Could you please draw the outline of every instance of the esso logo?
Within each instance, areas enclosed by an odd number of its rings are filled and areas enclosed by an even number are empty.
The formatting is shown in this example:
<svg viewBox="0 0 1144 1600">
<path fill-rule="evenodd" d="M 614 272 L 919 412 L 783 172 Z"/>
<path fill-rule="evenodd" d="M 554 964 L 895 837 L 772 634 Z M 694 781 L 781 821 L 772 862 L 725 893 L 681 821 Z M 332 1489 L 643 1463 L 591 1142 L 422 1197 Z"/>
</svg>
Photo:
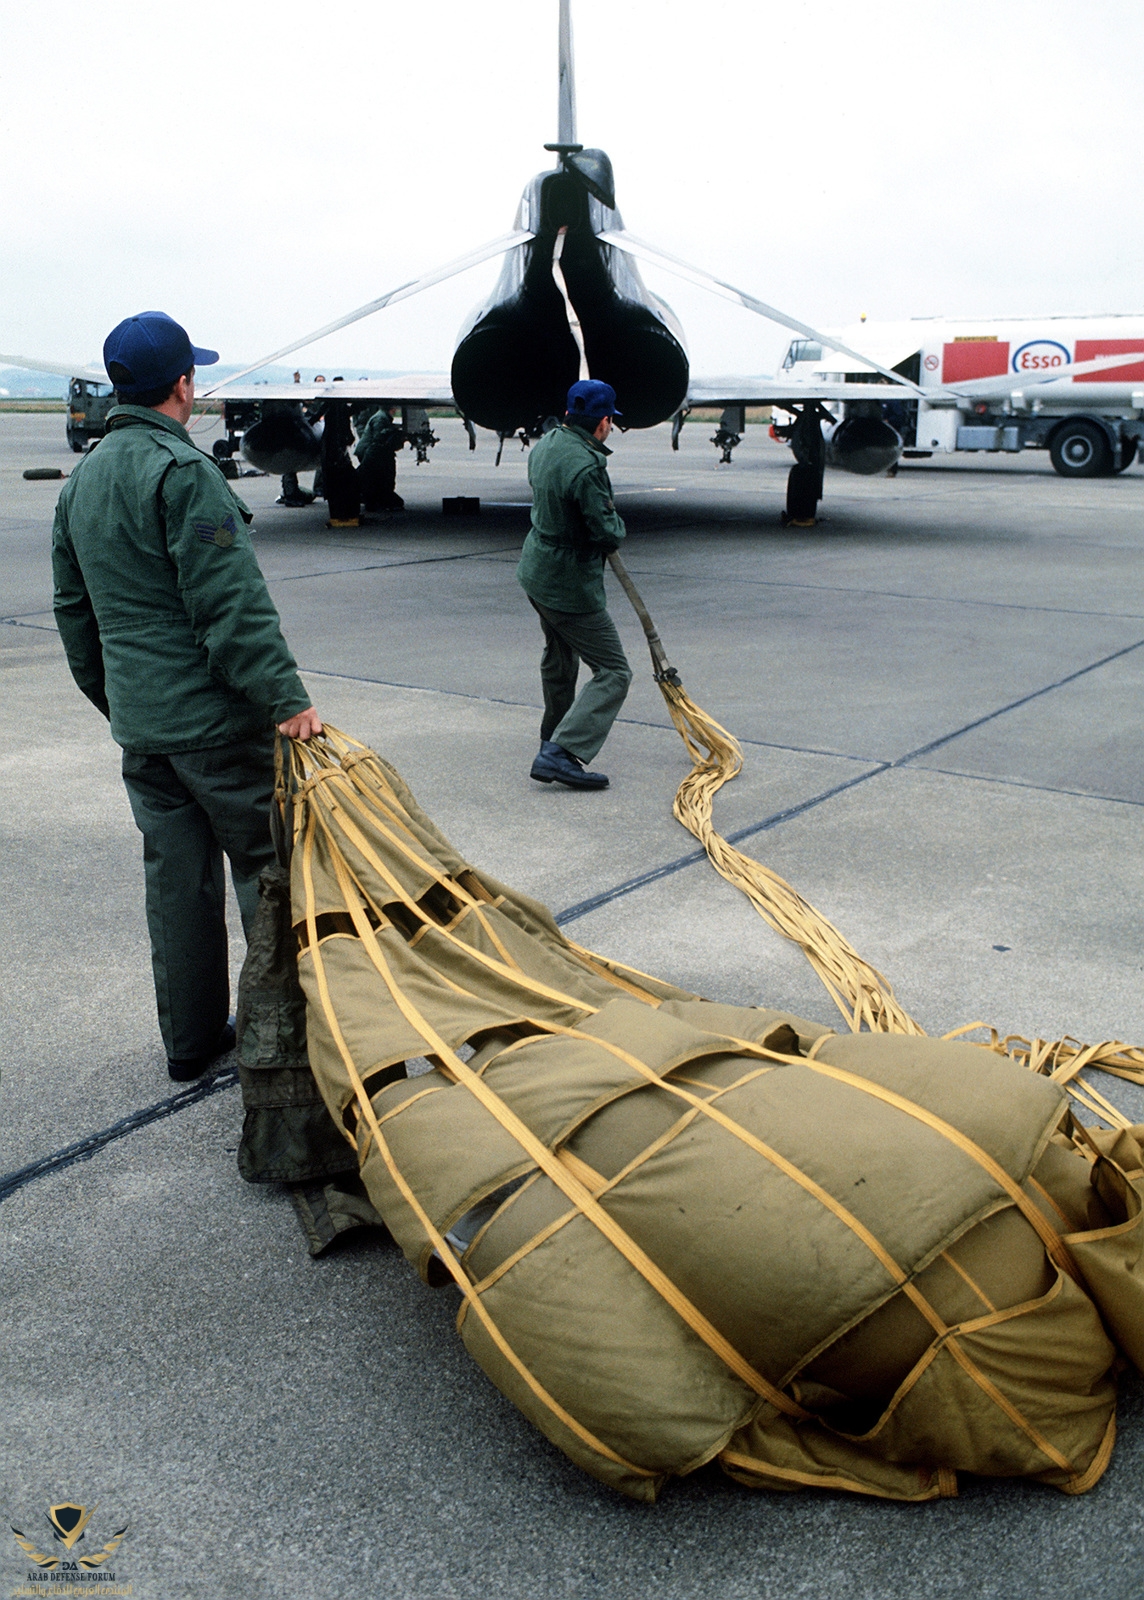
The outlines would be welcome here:
<svg viewBox="0 0 1144 1600">
<path fill-rule="evenodd" d="M 1035 340 L 1022 345 L 1013 354 L 1011 364 L 1014 373 L 1040 373 L 1070 364 L 1070 354 L 1066 347 L 1054 341 L 1046 340 Z"/>
<path fill-rule="evenodd" d="M 925 356 L 923 364 L 927 371 L 933 372 L 937 370 L 940 364 L 939 357 L 932 353 Z"/>
</svg>

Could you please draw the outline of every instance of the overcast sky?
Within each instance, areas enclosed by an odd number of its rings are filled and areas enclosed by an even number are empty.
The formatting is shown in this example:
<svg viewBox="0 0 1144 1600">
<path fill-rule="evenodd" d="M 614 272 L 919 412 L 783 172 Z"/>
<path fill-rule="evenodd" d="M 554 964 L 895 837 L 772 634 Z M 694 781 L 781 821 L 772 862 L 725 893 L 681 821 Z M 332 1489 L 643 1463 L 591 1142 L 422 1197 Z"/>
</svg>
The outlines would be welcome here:
<svg viewBox="0 0 1144 1600">
<path fill-rule="evenodd" d="M 556 137 L 556 0 L 422 0 L 409 6 L 372 0 L 199 0 L 193 7 L 152 0 L 0 0 L 0 348 L 68 361 L 97 357 L 108 328 L 135 310 L 164 308 L 229 361 L 246 361 L 509 229 L 525 180 L 551 163 L 541 146 Z M 613 157 L 619 206 L 631 230 L 821 327 L 857 318 L 1144 311 L 1140 155 L 1144 6 L 1137 0 L 811 0 L 573 0 L 580 138 Z M 496 277 L 492 262 L 313 347 L 304 359 L 337 368 L 447 370 L 459 323 Z M 789 336 L 662 273 L 644 272 L 684 321 L 695 373 L 773 371 Z"/>
</svg>

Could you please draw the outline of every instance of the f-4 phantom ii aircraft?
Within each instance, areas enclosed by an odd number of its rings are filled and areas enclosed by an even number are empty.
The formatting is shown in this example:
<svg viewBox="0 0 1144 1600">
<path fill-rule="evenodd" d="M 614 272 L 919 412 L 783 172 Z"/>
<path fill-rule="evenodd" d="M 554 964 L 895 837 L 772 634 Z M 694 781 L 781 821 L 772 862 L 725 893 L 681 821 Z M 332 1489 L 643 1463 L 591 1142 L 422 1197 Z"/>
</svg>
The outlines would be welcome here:
<svg viewBox="0 0 1144 1600">
<path fill-rule="evenodd" d="M 426 407 L 455 405 L 475 445 L 475 425 L 525 442 L 538 436 L 564 411 L 566 390 L 580 377 L 603 377 L 616 389 L 625 427 L 644 429 L 671 420 L 674 447 L 688 412 L 699 406 L 722 410 L 714 441 L 726 462 L 743 434 L 747 406 L 785 405 L 792 414 L 795 454 L 810 456 L 811 515 L 821 492 L 821 467 L 827 453 L 820 418 L 830 427 L 829 458 L 849 471 L 882 471 L 899 453 L 902 440 L 870 401 L 869 382 L 792 383 L 789 378 L 722 376 L 702 380 L 691 373 L 682 329 L 670 307 L 644 285 L 637 262 L 651 262 L 787 327 L 806 340 L 820 337 L 808 325 L 627 233 L 617 207 L 612 166 L 606 153 L 577 142 L 570 0 L 559 0 L 558 140 L 546 146 L 556 164 L 532 179 L 524 190 L 512 232 L 269 353 L 203 392 L 223 400 L 228 435 L 215 451 L 240 450 L 251 463 L 273 472 L 302 471 L 322 465 L 329 493 L 331 453 L 344 449 L 345 424 L 330 428 L 330 421 L 367 402 L 401 408 L 404 433 L 424 460 L 433 443 Z M 386 380 L 242 385 L 250 374 L 366 317 L 497 255 L 506 257 L 497 284 L 460 333 L 449 374 L 416 374 Z M 875 364 L 874 376 L 917 397 L 917 384 Z M 307 422 L 303 408 L 321 403 L 327 426 L 322 435 Z M 822 410 L 822 402 L 843 402 L 858 409 L 840 422 Z M 871 362 L 852 351 L 865 376 Z M 331 515 L 341 521 L 348 509 L 343 502 Z"/>
<path fill-rule="evenodd" d="M 401 410 L 400 439 L 413 445 L 420 463 L 434 444 L 427 407 L 455 406 L 475 447 L 475 425 L 528 443 L 563 413 L 567 388 L 580 377 L 605 378 L 616 390 L 624 426 L 643 429 L 671 420 L 674 448 L 687 415 L 696 407 L 718 408 L 723 413 L 713 441 L 726 463 L 741 439 L 748 406 L 775 406 L 793 419 L 776 432 L 788 439 L 796 459 L 788 484 L 786 519 L 808 525 L 822 496 L 825 465 L 868 476 L 895 467 L 903 448 L 900 416 L 918 403 L 963 405 L 990 398 L 997 380 L 920 387 L 907 362 L 891 369 L 749 294 L 628 233 L 616 205 L 613 171 L 607 154 L 577 141 L 570 0 L 559 0 L 558 139 L 545 146 L 556 162 L 526 185 L 511 232 L 267 354 L 201 392 L 223 403 L 226 433 L 212 448 L 224 463 L 238 451 L 254 466 L 278 474 L 322 468 L 331 520 L 352 522 L 360 510 L 347 452 L 354 409 L 379 405 Z M 242 379 L 346 327 L 496 256 L 506 258 L 494 290 L 461 331 L 449 374 L 412 374 L 380 380 L 243 384 Z M 658 266 L 847 358 L 852 375 L 807 382 L 789 369 L 777 377 L 742 375 L 699 377 L 690 371 L 683 332 L 670 307 L 643 284 L 640 261 Z M 1043 382 L 1094 373 L 1124 360 L 1123 353 L 1062 367 L 1024 383 L 1026 391 Z M 0 356 L 14 364 L 61 370 L 26 358 Z M 86 382 L 106 376 L 84 369 Z"/>
</svg>

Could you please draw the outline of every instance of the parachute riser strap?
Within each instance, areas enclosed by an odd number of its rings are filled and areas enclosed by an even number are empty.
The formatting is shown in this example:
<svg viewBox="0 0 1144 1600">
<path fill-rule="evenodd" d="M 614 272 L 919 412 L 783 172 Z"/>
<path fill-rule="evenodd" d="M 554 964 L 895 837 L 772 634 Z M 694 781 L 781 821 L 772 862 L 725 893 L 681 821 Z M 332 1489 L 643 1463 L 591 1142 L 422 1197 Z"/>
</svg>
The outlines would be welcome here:
<svg viewBox="0 0 1144 1600">
<path fill-rule="evenodd" d="M 274 790 L 269 812 L 269 828 L 279 866 L 288 868 L 294 844 L 295 812 L 291 771 L 293 759 L 292 744 L 276 730 L 274 748 Z"/>
<path fill-rule="evenodd" d="M 715 831 L 711 821 L 713 796 L 742 769 L 742 752 L 733 736 L 691 701 L 670 663 L 651 617 L 620 557 L 614 551 L 607 558 L 638 616 L 648 640 L 655 676 L 672 720 L 692 760 L 694 770 L 681 782 L 673 809 L 676 818 L 699 840 L 718 873 L 747 895 L 767 923 L 802 949 L 854 1033 L 865 1024 L 872 1030 L 920 1035 L 923 1031 L 897 1002 L 889 983 L 854 951 L 828 920 L 802 899 L 789 884 L 734 848 Z"/>
<path fill-rule="evenodd" d="M 622 560 L 615 550 L 607 555 L 607 560 L 625 591 L 640 621 L 646 636 L 652 661 L 655 680 L 662 685 L 667 684 L 678 685 L 680 681 L 676 669 L 669 663 L 665 649 L 651 617 Z"/>
</svg>

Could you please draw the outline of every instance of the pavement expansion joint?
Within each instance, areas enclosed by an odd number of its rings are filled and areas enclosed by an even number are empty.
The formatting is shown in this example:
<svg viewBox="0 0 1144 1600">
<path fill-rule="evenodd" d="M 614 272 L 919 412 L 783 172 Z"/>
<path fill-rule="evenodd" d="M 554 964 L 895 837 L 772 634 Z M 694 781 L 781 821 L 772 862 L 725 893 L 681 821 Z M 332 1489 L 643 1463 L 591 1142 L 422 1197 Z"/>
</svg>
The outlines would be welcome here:
<svg viewBox="0 0 1144 1600">
<path fill-rule="evenodd" d="M 1144 644 L 1144 638 L 1115 651 L 996 709 L 896 759 L 890 765 L 896 768 L 915 760 L 998 718 L 1031 702 L 1141 648 Z"/>
<path fill-rule="evenodd" d="M 575 904 L 556 914 L 555 921 L 562 926 L 639 889 L 706 859 L 706 851 L 700 848 L 625 881 L 586 900 Z M 890 763 L 881 763 L 870 771 L 850 779 L 804 801 L 775 813 L 759 821 L 744 826 L 725 835 L 727 842 L 736 844 L 814 809 L 828 800 L 890 769 Z"/>
<path fill-rule="evenodd" d="M 898 600 L 926 604 L 975 607 L 1070 616 L 1083 616 L 1118 621 L 1135 621 L 1144 619 L 1144 613 L 1110 611 L 1032 604 L 967 596 L 948 596 L 911 593 L 843 584 L 826 584 L 803 581 L 757 578 L 737 574 L 735 581 L 737 587 L 790 589 Z M 630 573 L 655 581 L 725 585 L 725 579 L 700 572 L 675 573 L 658 568 L 642 568 L 629 561 L 627 565 Z M 657 534 L 666 530 L 656 529 Z"/>
<path fill-rule="evenodd" d="M 114 1123 L 22 1168 L 0 1176 L 0 1203 L 39 1177 L 63 1170 L 79 1162 L 88 1160 L 108 1145 L 157 1121 L 162 1120 L 221 1091 L 239 1085 L 237 1067 L 230 1067 L 199 1080 L 167 1098 L 130 1114 Z"/>
<path fill-rule="evenodd" d="M 453 698 L 459 698 L 529 710 L 540 711 L 541 707 L 532 702 L 511 700 L 507 698 L 476 694 L 471 692 L 390 680 L 382 680 L 373 677 L 299 666 L 298 671 L 305 676 L 330 678 L 342 681 L 371 684 L 383 687 Z"/>
<path fill-rule="evenodd" d="M 285 575 L 267 579 L 267 583 L 283 583 L 308 580 L 328 576 L 338 576 L 357 573 L 453 562 L 483 558 L 490 558 L 519 550 L 517 545 L 489 550 L 473 551 L 456 554 L 393 560 L 355 566 L 348 566 L 331 569 L 322 569 L 315 572 Z"/>
<path fill-rule="evenodd" d="M 1144 805 L 1144 800 L 1134 799 L 1128 796 L 1103 794 L 1095 791 L 1070 788 L 1049 784 L 1040 784 L 1022 779 L 986 773 L 978 773 L 935 766 L 927 766 L 918 770 L 958 779 L 1006 787 L 1015 787 L 1043 793 L 1096 801 L 1102 803 L 1139 807 Z"/>
<path fill-rule="evenodd" d="M 0 619 L 5 625 L 37 631 L 43 631 L 51 633 L 59 633 L 54 624 L 37 623 L 19 618 L 4 618 Z"/>
<path fill-rule="evenodd" d="M 386 680 L 316 668 L 300 667 L 299 671 L 307 676 L 330 678 L 334 680 L 372 684 L 382 687 L 453 698 L 459 698 L 541 712 L 543 708 L 535 702 L 514 700 L 433 686 Z M 877 757 L 834 749 L 799 746 L 737 735 L 739 744 L 755 748 L 771 749 L 869 764 L 890 765 Z M 670 721 L 658 722 L 643 718 L 621 716 L 616 718 L 617 725 L 649 728 L 659 731 L 673 731 Z"/>
</svg>

